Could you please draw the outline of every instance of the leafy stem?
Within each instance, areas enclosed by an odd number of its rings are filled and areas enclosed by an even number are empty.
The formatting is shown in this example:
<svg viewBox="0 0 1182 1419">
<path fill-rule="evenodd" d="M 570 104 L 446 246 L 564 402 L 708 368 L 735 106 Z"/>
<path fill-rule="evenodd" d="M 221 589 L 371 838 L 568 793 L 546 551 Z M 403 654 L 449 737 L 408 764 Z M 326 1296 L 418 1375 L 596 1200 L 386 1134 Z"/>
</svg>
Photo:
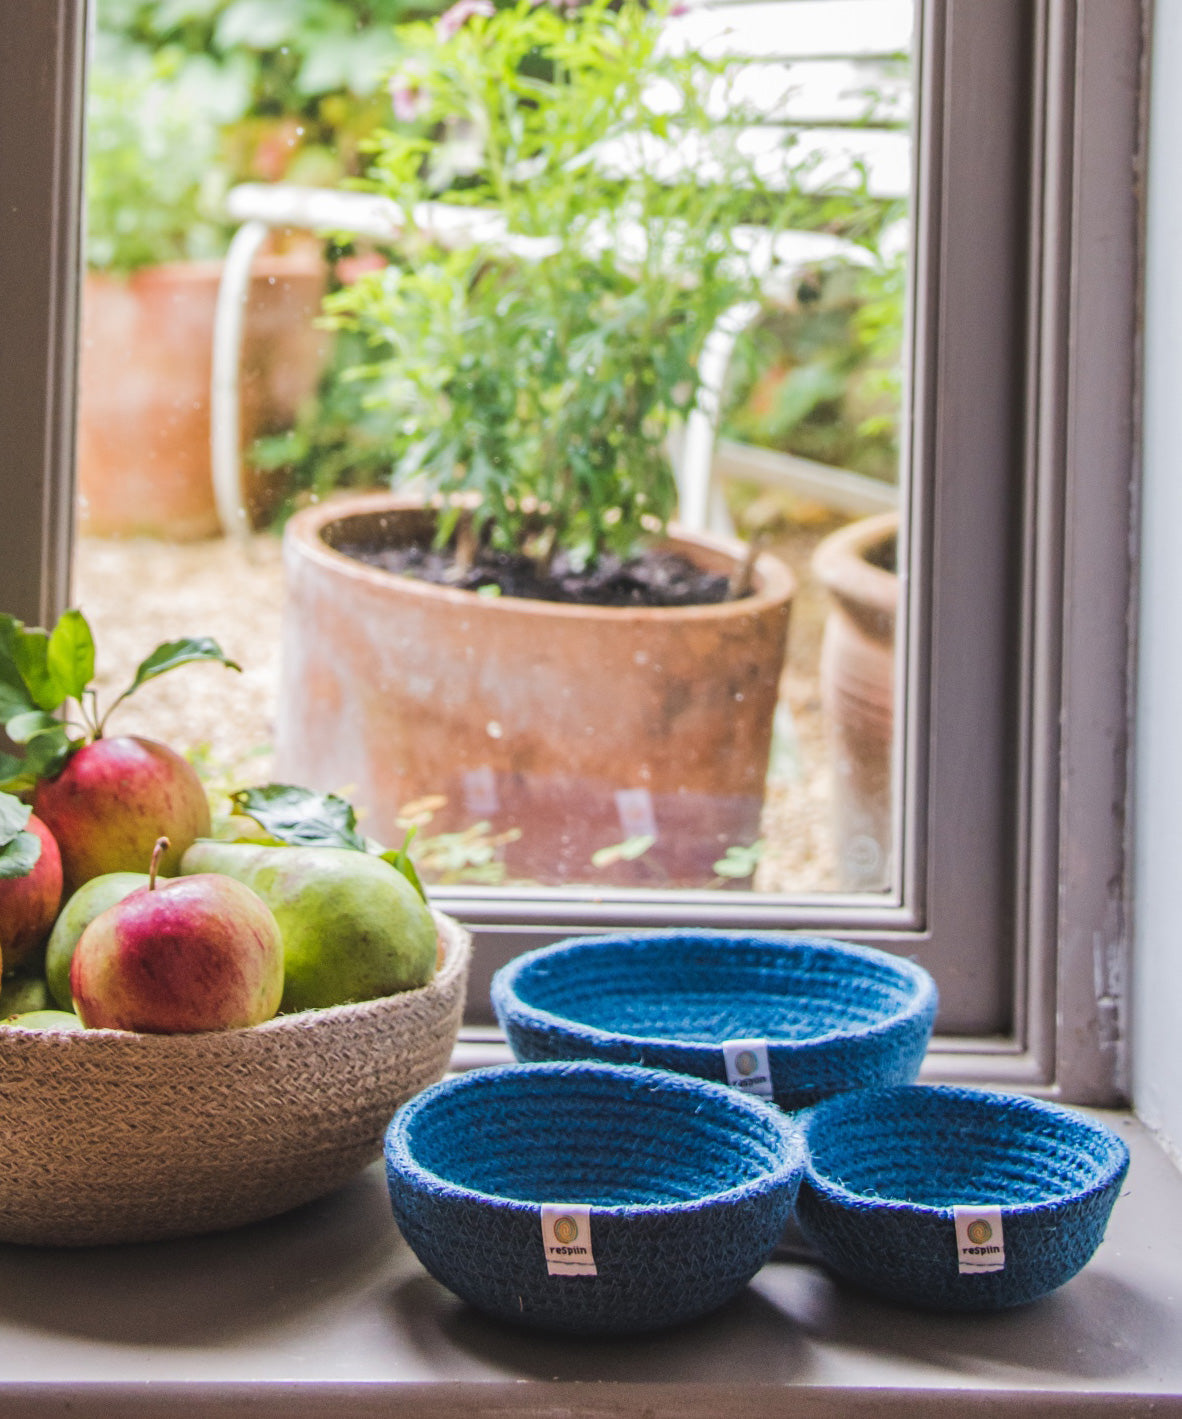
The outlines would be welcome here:
<svg viewBox="0 0 1182 1419">
<path fill-rule="evenodd" d="M 24 747 L 23 755 L 0 754 L 0 791 L 23 792 L 32 789 L 41 778 L 57 776 L 72 753 L 86 743 L 101 738 L 111 713 L 144 683 L 181 665 L 199 661 L 213 661 L 235 670 L 241 670 L 211 638 L 181 639 L 159 645 L 138 667 L 131 684 L 118 695 L 105 713 L 100 713 L 96 689 L 91 683 L 95 672 L 95 645 L 92 631 L 81 611 L 73 608 L 64 611 L 52 631 L 28 626 L 10 614 L 0 614 L 0 723 L 13 744 Z M 66 717 L 65 706 L 71 701 L 78 706 L 81 723 Z"/>
</svg>

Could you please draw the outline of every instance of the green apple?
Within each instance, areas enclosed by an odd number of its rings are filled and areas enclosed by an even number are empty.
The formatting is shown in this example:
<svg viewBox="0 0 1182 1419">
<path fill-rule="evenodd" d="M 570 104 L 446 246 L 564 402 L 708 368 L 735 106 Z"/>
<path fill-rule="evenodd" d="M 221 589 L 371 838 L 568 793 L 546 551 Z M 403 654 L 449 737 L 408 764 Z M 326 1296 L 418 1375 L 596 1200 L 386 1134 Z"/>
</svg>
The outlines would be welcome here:
<svg viewBox="0 0 1182 1419">
<path fill-rule="evenodd" d="M 101 913 L 127 896 L 133 891 L 148 884 L 149 874 L 136 872 L 115 872 L 93 878 L 83 884 L 71 898 L 55 922 L 49 940 L 46 957 L 46 970 L 49 992 L 63 1011 L 73 1011 L 73 1003 L 70 991 L 70 968 L 76 945 L 86 927 Z"/>
</svg>

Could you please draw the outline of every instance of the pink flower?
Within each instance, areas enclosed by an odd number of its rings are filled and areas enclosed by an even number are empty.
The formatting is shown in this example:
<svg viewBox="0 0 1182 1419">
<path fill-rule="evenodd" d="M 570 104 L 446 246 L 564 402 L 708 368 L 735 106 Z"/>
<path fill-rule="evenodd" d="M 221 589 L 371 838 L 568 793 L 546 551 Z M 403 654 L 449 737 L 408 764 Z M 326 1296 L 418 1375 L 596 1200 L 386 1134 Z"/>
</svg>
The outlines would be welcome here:
<svg viewBox="0 0 1182 1419">
<path fill-rule="evenodd" d="M 401 122 L 412 123 L 419 119 L 427 109 L 429 100 L 422 69 L 412 64 L 407 64 L 393 74 L 389 82 L 389 91 L 395 116 Z"/>
<path fill-rule="evenodd" d="M 437 19 L 435 29 L 437 38 L 442 42 L 449 41 L 465 24 L 469 18 L 477 15 L 489 17 L 495 14 L 495 7 L 491 0 L 457 0 L 454 4 Z"/>
</svg>

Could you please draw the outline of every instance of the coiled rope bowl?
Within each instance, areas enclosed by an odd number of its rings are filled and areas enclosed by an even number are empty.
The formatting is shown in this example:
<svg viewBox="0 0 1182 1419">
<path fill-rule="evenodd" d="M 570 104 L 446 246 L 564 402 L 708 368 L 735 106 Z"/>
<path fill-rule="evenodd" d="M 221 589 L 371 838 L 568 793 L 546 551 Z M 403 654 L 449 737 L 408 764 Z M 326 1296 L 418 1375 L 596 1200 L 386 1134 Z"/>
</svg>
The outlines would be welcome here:
<svg viewBox="0 0 1182 1419">
<path fill-rule="evenodd" d="M 459 923 L 436 913 L 443 957 L 433 980 L 423 988 L 375 1000 L 282 1016 L 249 1029 L 186 1035 L 145 1035 L 118 1031 L 30 1032 L 0 1029 L 0 1242 L 81 1245 L 153 1240 L 224 1229 L 269 1217 L 332 1191 L 381 1154 L 383 1134 L 397 1106 L 444 1074 L 462 1017 L 471 939 Z"/>
<path fill-rule="evenodd" d="M 492 1003 L 517 1060 L 589 1058 L 661 1068 L 719 1082 L 728 1082 L 723 1042 L 754 1039 L 766 1042 L 774 1102 L 787 1109 L 800 1108 L 836 1093 L 866 1086 L 912 1082 L 917 1077 L 933 1028 L 938 994 L 929 973 L 913 962 L 878 950 L 805 935 L 678 931 L 575 938 L 521 955 L 495 974 Z"/>
<path fill-rule="evenodd" d="M 386 1137 L 386 1164 L 394 1215 L 408 1243 L 433 1277 L 472 1305 L 510 1322 L 583 1334 L 652 1330 L 708 1313 L 738 1292 L 770 1256 L 790 1216 L 803 1165 L 803 1145 L 797 1126 L 777 1110 L 722 1086 L 658 1071 L 590 1062 L 501 1066 L 467 1073 L 434 1086 L 399 1110 Z M 560 1241 L 588 1245 L 596 1274 L 549 1270 L 541 1213 L 544 1204 L 558 1205 L 553 1235 Z"/>
<path fill-rule="evenodd" d="M 811 1155 L 796 1206 L 799 1228 L 831 1269 L 852 1282 L 886 1297 L 933 1310 L 991 1310 L 1027 1303 L 1063 1285 L 1087 1263 L 1099 1244 L 1128 1166 L 1128 1147 L 1110 1128 L 1076 1110 L 1026 1097 L 960 1088 L 917 1086 L 860 1091 L 821 1103 L 800 1118 Z M 965 1256 L 958 1247 L 955 1207 L 964 1208 Z M 1004 1261 L 1000 1269 L 960 1271 L 962 1259 L 973 1267 Z M 999 1209 L 999 1216 L 974 1220 L 973 1209 Z"/>
</svg>

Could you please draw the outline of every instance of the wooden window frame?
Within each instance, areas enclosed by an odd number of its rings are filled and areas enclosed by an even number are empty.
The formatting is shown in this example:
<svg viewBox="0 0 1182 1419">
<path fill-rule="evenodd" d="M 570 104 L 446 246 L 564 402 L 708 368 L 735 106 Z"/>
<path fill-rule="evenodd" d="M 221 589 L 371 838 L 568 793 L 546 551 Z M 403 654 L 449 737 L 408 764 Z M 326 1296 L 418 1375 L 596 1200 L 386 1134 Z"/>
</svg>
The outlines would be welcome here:
<svg viewBox="0 0 1182 1419">
<path fill-rule="evenodd" d="M 786 902 L 734 894 L 623 895 L 601 904 L 578 894 L 452 892 L 439 900 L 474 925 L 479 945 L 470 994 L 479 1005 L 496 964 L 523 948 L 587 926 L 693 924 L 822 929 L 916 955 L 936 969 L 947 1008 L 927 1067 L 932 1077 L 1007 1085 L 1083 1102 L 1114 1103 L 1127 1094 L 1128 818 L 1140 253 L 1146 0 L 926 0 L 923 16 L 910 438 L 915 470 L 904 564 L 909 581 L 932 592 L 910 598 L 902 680 L 909 710 L 900 761 L 901 890 L 890 900 L 833 897 Z M 0 330 L 0 607 L 43 623 L 68 604 L 79 286 L 86 0 L 0 0 L 0 270 L 7 272 L 5 321 Z"/>
</svg>

